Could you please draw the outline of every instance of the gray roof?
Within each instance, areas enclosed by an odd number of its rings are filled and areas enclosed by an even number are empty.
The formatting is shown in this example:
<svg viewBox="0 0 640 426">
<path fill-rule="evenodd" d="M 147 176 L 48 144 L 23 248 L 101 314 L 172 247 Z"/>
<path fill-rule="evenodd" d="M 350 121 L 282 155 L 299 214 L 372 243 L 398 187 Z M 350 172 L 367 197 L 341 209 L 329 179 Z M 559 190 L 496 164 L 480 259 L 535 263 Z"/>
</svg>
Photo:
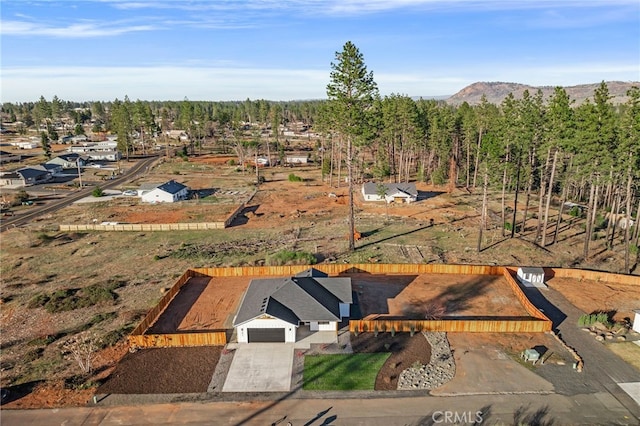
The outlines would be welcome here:
<svg viewBox="0 0 640 426">
<path fill-rule="evenodd" d="M 349 277 L 330 278 L 326 277 L 319 277 L 315 278 L 294 276 L 285 278 L 259 279 L 252 280 L 246 292 L 233 325 L 238 325 L 265 314 L 275 317 L 292 324 L 297 325 L 301 322 L 318 321 L 340 321 L 339 303 L 352 303 L 351 281 Z"/>
<path fill-rule="evenodd" d="M 27 179 L 40 176 L 45 175 L 49 173 L 48 169 L 47 171 L 43 166 L 35 166 L 31 167 L 26 167 L 15 171 L 17 173 L 23 177 L 23 179 Z"/>
<path fill-rule="evenodd" d="M 173 180 L 172 180 L 156 187 L 170 194 L 176 194 L 183 190 L 183 189 L 187 188 L 186 186 Z"/>
<path fill-rule="evenodd" d="M 413 197 L 417 197 L 418 193 L 415 183 L 383 183 L 386 189 L 386 194 L 389 195 L 399 192 L 406 194 Z M 373 182 L 367 182 L 363 184 L 364 193 L 370 195 L 377 195 L 378 191 L 377 188 L 379 183 Z"/>
</svg>

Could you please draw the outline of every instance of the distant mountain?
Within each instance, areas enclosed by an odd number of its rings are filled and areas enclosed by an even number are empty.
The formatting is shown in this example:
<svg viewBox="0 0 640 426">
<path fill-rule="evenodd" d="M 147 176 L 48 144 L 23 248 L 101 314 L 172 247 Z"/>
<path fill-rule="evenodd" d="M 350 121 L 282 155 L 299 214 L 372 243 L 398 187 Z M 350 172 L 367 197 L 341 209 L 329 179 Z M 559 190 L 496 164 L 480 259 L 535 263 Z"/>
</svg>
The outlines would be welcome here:
<svg viewBox="0 0 640 426">
<path fill-rule="evenodd" d="M 545 102 L 553 93 L 555 86 L 544 86 L 538 87 L 515 83 L 495 82 L 476 82 L 464 88 L 457 93 L 446 100 L 447 104 L 459 105 L 466 101 L 469 105 L 475 105 L 479 104 L 483 93 L 489 103 L 500 104 L 509 93 L 513 93 L 514 97 L 519 100 L 522 96 L 522 93 L 527 89 L 532 96 L 536 93 L 538 89 L 542 90 Z M 587 99 L 593 100 L 594 91 L 601 83 L 593 83 L 574 86 L 569 86 L 563 87 L 571 99 L 575 101 L 574 105 L 580 105 Z M 630 82 L 611 81 L 606 82 L 611 98 L 612 104 L 618 104 L 625 103 L 628 98 L 626 95 L 627 90 L 634 86 L 640 87 L 640 82 Z"/>
</svg>

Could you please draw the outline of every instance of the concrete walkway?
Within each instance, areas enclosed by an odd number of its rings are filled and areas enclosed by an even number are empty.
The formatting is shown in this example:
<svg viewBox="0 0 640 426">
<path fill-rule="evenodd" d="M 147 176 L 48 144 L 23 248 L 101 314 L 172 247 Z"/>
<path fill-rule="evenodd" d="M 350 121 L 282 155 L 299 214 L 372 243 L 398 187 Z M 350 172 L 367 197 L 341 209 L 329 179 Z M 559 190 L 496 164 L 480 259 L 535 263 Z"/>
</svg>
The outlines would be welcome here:
<svg viewBox="0 0 640 426">
<path fill-rule="evenodd" d="M 293 362 L 294 343 L 250 343 L 236 345 L 235 353 L 222 390 L 224 392 L 286 392 L 290 390 L 291 384 L 291 374 Z"/>
</svg>

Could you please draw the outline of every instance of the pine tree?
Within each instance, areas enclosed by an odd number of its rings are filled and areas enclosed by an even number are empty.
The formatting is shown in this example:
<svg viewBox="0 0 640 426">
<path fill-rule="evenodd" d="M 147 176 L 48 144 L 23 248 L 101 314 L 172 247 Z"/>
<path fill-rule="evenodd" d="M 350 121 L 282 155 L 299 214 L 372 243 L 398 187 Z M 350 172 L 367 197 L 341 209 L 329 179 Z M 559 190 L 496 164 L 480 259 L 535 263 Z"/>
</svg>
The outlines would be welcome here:
<svg viewBox="0 0 640 426">
<path fill-rule="evenodd" d="M 336 62 L 331 64 L 330 82 L 327 87 L 327 93 L 331 114 L 337 130 L 346 142 L 346 161 L 349 190 L 349 251 L 355 251 L 355 218 L 353 192 L 353 152 L 354 144 L 361 142 L 368 133 L 369 122 L 367 118 L 368 111 L 377 95 L 377 86 L 373 78 L 373 73 L 367 71 L 363 56 L 355 45 L 349 41 L 343 47 L 343 51 L 335 53 Z"/>
</svg>

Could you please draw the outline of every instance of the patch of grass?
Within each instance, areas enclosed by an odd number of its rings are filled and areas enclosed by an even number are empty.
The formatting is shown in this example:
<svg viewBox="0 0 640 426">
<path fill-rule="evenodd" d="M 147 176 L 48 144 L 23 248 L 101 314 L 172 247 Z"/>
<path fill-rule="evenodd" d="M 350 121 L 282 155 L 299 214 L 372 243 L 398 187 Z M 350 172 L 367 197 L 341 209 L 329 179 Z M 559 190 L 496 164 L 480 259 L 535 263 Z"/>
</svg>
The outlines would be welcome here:
<svg viewBox="0 0 640 426">
<path fill-rule="evenodd" d="M 292 173 L 288 175 L 288 181 L 293 182 L 302 182 L 303 180 L 303 178 L 294 174 L 295 173 Z"/>
<path fill-rule="evenodd" d="M 632 365 L 636 370 L 640 371 L 640 346 L 639 346 L 632 342 L 621 342 L 617 343 L 610 343 L 606 345 L 610 350 L 619 356 L 628 363 Z"/>
<path fill-rule="evenodd" d="M 119 296 L 114 290 L 126 284 L 123 281 L 111 280 L 105 283 L 99 283 L 83 288 L 61 289 L 48 294 L 46 293 L 40 293 L 36 295 L 29 301 L 27 306 L 30 308 L 44 307 L 50 313 L 58 313 L 96 305 L 100 303 L 113 303 Z"/>
<path fill-rule="evenodd" d="M 374 390 L 375 382 L 378 373 L 391 353 L 360 353 L 358 354 L 315 355 L 305 356 L 304 369 L 303 389 L 308 390 Z"/>
<path fill-rule="evenodd" d="M 135 327 L 135 325 L 131 324 L 122 327 L 118 329 L 107 332 L 100 340 L 98 344 L 98 349 L 103 349 L 110 346 L 113 346 L 121 340 L 131 332 Z"/>
<path fill-rule="evenodd" d="M 292 264 L 307 265 L 316 264 L 316 258 L 312 253 L 297 251 L 285 250 L 281 250 L 276 253 L 272 255 L 267 258 L 267 265 L 288 265 Z"/>
</svg>

